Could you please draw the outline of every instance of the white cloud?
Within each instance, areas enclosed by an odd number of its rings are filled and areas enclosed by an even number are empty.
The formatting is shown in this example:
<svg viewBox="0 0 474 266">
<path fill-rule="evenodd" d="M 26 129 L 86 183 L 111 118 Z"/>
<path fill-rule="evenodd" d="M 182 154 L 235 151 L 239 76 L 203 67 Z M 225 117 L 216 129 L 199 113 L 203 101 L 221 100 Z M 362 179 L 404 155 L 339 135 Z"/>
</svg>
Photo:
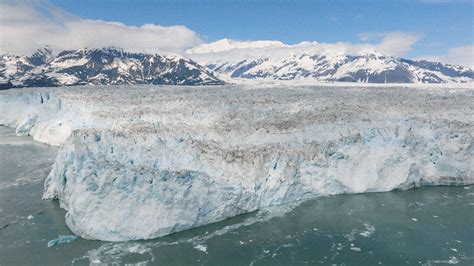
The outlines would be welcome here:
<svg viewBox="0 0 474 266">
<path fill-rule="evenodd" d="M 468 45 L 466 46 L 458 47 L 450 49 L 446 55 L 428 55 L 419 57 L 418 59 L 422 59 L 430 61 L 435 61 L 440 62 L 460 65 L 469 67 L 474 68 L 474 45 Z"/>
<path fill-rule="evenodd" d="M 357 38 L 358 37 L 360 41 L 365 42 L 369 42 L 378 41 L 383 38 L 386 34 L 375 32 L 363 32 L 358 34 L 357 33 Z"/>
<path fill-rule="evenodd" d="M 406 55 L 410 51 L 412 47 L 420 38 L 420 34 L 416 33 L 400 32 L 390 32 L 392 33 L 385 34 L 380 44 L 374 44 L 374 49 L 380 52 L 394 56 L 399 57 Z"/>
<path fill-rule="evenodd" d="M 146 24 L 138 27 L 126 25 L 122 23 L 82 19 L 40 0 L 29 0 L 20 3 L 8 2 L 0 2 L 0 53 L 29 54 L 40 48 L 48 46 L 57 51 L 68 49 L 93 48 L 99 48 L 113 46 L 122 48 L 128 51 L 157 53 L 168 52 L 175 52 L 180 53 L 189 48 L 194 47 L 206 49 L 213 49 L 221 52 L 215 52 L 213 57 L 244 59 L 250 57 L 270 55 L 275 57 L 301 53 L 323 54 L 327 53 L 336 54 L 355 54 L 375 50 L 381 53 L 397 57 L 404 57 L 422 36 L 418 33 L 402 32 L 376 33 L 372 32 L 359 34 L 360 43 L 339 42 L 333 43 L 304 42 L 292 45 L 284 44 L 278 41 L 253 41 L 245 42 L 233 41 L 229 44 L 226 39 L 213 43 L 200 45 L 202 41 L 196 33 L 184 26 L 163 26 L 152 24 Z M 474 67 L 474 45 L 452 48 L 446 55 L 430 55 L 419 57 L 422 59 L 469 66 Z"/>
<path fill-rule="evenodd" d="M 139 27 L 125 25 L 123 23 L 81 19 L 51 5 L 35 1 L 31 1 L 17 4 L 0 3 L 0 53 L 29 54 L 42 47 L 48 46 L 56 50 L 87 48 L 98 48 L 110 46 L 116 46 L 129 51 L 152 52 L 178 52 L 201 43 L 200 39 L 196 33 L 184 26 L 163 26 L 152 24 L 146 24 Z"/>
<path fill-rule="evenodd" d="M 290 45 L 275 41 L 240 41 L 225 39 L 220 40 L 213 43 L 203 44 L 192 49 L 187 50 L 188 55 L 202 63 L 222 60 L 231 61 L 239 61 L 245 59 L 264 58 L 270 56 L 273 58 L 285 58 L 292 55 L 305 54 L 327 54 L 331 55 L 346 54 L 358 54 L 376 51 L 388 55 L 396 57 L 401 57 L 407 54 L 411 48 L 420 38 L 420 34 L 403 32 L 390 32 L 392 33 L 377 34 L 375 35 L 379 42 L 371 43 L 355 43 L 341 42 L 331 43 L 303 42 L 298 44 Z M 367 38 L 366 40 L 373 40 L 373 37 Z"/>
<path fill-rule="evenodd" d="M 405 32 L 391 32 L 387 33 L 369 32 L 365 32 L 357 35 L 360 40 L 365 43 L 372 42 L 372 44 L 367 45 L 380 52 L 399 57 L 406 55 L 411 49 L 414 44 L 419 40 L 421 36 L 419 33 Z"/>
</svg>

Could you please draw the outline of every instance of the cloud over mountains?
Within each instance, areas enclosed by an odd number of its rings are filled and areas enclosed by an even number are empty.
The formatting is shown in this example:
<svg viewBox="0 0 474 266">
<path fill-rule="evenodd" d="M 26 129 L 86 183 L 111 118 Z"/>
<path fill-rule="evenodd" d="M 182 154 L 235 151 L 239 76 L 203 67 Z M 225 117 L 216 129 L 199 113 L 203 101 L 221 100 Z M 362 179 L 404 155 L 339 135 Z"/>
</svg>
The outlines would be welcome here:
<svg viewBox="0 0 474 266">
<path fill-rule="evenodd" d="M 260 53 L 270 53 L 274 56 L 303 52 L 317 54 L 330 53 L 357 54 L 369 51 L 376 51 L 386 55 L 397 57 L 404 57 L 409 54 L 413 47 L 421 38 L 421 33 L 400 31 L 380 33 L 374 32 L 359 33 L 359 42 L 337 42 L 333 43 L 315 42 L 303 42 L 296 44 L 288 44 L 278 41 L 236 41 L 225 39 L 212 43 L 204 44 L 198 33 L 183 25 L 165 26 L 150 23 L 139 26 L 128 25 L 118 22 L 84 19 L 69 13 L 47 2 L 40 0 L 29 0 L 17 2 L 6 0 L 0 3 L 0 54 L 28 55 L 40 48 L 47 47 L 57 51 L 89 48 L 118 47 L 130 52 L 161 53 L 176 53 L 183 54 L 187 50 L 189 54 L 197 54 L 205 52 L 211 52 L 218 56 L 229 56 L 232 49 L 232 56 L 243 58 Z M 453 47 L 444 55 L 430 55 L 418 56 L 417 59 L 424 59 L 474 67 L 474 46 L 470 44 L 462 47 Z"/>
<path fill-rule="evenodd" d="M 328 53 L 335 54 L 356 54 L 376 51 L 388 55 L 398 57 L 404 56 L 410 51 L 412 46 L 419 40 L 420 34 L 416 33 L 402 32 L 391 32 L 382 34 L 380 42 L 374 43 L 356 43 L 342 42 L 330 43 L 308 42 L 303 42 L 291 45 L 276 41 L 241 41 L 228 39 L 224 39 L 211 43 L 205 43 L 186 51 L 189 54 L 193 54 L 214 53 L 218 56 L 228 56 L 230 52 L 240 58 L 259 56 L 263 54 L 272 54 L 272 56 L 276 56 L 280 55 L 285 57 L 289 54 L 309 53 L 310 54 L 324 54 Z"/>
<path fill-rule="evenodd" d="M 420 57 L 419 59 L 423 59 L 431 61 L 444 62 L 446 63 L 457 64 L 474 68 L 474 45 L 468 45 L 466 46 L 458 47 L 450 49 L 446 55 L 428 55 Z"/>
<path fill-rule="evenodd" d="M 122 23 L 96 20 L 90 20 L 82 19 L 66 12 L 52 5 L 42 2 L 34 2 L 30 1 L 19 3 L 0 3 L 0 38 L 1 42 L 0 53 L 29 54 L 40 48 L 48 46 L 54 50 L 61 50 L 87 48 L 96 48 L 112 46 L 120 47 L 133 52 L 179 52 L 185 49 L 200 44 L 201 40 L 195 32 L 184 26 L 163 26 L 152 24 L 145 24 L 139 27 L 126 25 Z"/>
</svg>

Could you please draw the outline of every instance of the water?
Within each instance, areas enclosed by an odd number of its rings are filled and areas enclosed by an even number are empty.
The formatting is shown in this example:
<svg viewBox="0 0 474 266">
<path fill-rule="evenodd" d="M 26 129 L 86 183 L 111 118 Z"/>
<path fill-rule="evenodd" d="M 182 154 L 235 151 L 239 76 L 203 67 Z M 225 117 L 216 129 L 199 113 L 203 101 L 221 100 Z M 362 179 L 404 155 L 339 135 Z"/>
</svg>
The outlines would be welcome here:
<svg viewBox="0 0 474 266">
<path fill-rule="evenodd" d="M 155 240 L 114 243 L 78 239 L 70 243 L 47 247 L 48 241 L 55 239 L 60 235 L 72 235 L 64 223 L 64 211 L 54 202 L 41 200 L 44 179 L 48 173 L 58 148 L 37 143 L 27 137 L 17 137 L 11 129 L 0 127 L 0 265 L 87 265 L 97 263 L 187 265 L 267 265 L 316 264 L 377 265 L 421 264 L 428 265 L 443 264 L 474 265 L 474 187 L 434 187 L 405 191 L 351 195 L 342 195 L 323 198 L 304 203 L 294 208 L 287 206 L 276 207 L 271 210 L 244 215 L 222 222 L 175 234 Z"/>
</svg>

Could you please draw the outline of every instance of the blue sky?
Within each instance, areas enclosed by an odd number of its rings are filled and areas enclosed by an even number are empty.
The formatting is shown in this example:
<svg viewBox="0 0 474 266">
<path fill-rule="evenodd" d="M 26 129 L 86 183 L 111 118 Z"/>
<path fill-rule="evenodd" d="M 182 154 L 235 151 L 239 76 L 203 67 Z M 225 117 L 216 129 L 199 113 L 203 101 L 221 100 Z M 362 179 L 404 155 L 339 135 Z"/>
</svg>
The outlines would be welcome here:
<svg viewBox="0 0 474 266">
<path fill-rule="evenodd" d="M 450 48 L 474 44 L 474 36 L 473 29 L 474 5 L 472 1 L 427 0 L 373 1 L 363 0 L 359 1 L 341 0 L 336 1 L 322 0 L 311 1 L 295 0 L 277 1 L 261 0 L 219 1 L 215 0 L 191 1 L 178 0 L 161 1 L 137 0 L 133 1 L 117 0 L 103 0 L 99 1 L 87 0 L 76 1 L 68 0 L 52 0 L 51 2 L 69 12 L 82 18 L 121 22 L 126 24 L 139 26 L 146 23 L 152 23 L 162 25 L 184 25 L 197 33 L 206 42 L 214 41 L 223 38 L 230 38 L 244 40 L 257 40 L 266 39 L 279 40 L 290 44 L 304 41 L 333 42 L 341 41 L 348 42 L 374 41 L 385 33 L 395 31 L 411 32 L 420 34 L 420 39 L 406 56 L 415 57 L 426 54 L 435 55 L 446 54 Z"/>
<path fill-rule="evenodd" d="M 129 51 L 150 52 L 172 52 L 183 53 L 186 49 L 224 38 L 246 41 L 257 40 L 277 40 L 289 44 L 295 44 L 304 41 L 315 41 L 337 47 L 343 42 L 343 47 L 355 50 L 365 46 L 391 56 L 437 61 L 474 66 L 474 0 L 345 0 L 220 0 L 163 0 L 159 1 L 143 0 L 0 0 L 0 53 L 27 54 L 45 46 L 58 50 L 117 46 Z"/>
</svg>

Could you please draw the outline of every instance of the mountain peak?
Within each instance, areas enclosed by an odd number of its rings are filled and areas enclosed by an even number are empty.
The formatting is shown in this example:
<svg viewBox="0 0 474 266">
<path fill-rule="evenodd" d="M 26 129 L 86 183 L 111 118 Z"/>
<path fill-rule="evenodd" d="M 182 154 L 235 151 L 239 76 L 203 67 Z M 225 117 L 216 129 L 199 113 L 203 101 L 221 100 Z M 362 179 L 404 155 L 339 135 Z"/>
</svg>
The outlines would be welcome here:
<svg viewBox="0 0 474 266">
<path fill-rule="evenodd" d="M 273 47 L 270 53 L 268 49 L 240 49 L 228 50 L 224 53 L 204 53 L 190 54 L 191 57 L 211 70 L 232 78 L 276 80 L 306 80 L 330 82 L 401 83 L 445 83 L 449 82 L 462 83 L 474 81 L 474 72 L 470 69 L 433 62 L 408 60 L 397 58 L 383 54 L 373 49 L 367 49 L 354 53 L 333 47 L 329 49 L 325 49 L 324 45 L 316 45 L 312 43 L 301 43 L 296 45 L 280 47 Z"/>
<path fill-rule="evenodd" d="M 4 83 L 8 83 L 15 87 L 80 85 L 87 84 L 107 85 L 112 84 L 152 84 L 175 85 L 215 85 L 224 83 L 201 65 L 189 59 L 176 55 L 163 55 L 126 52 L 119 48 L 113 47 L 62 51 L 56 55 L 52 54 L 50 50 L 46 49 L 39 51 L 28 57 L 1 57 L 0 62 L 0 80 Z"/>
<path fill-rule="evenodd" d="M 367 49 L 369 50 L 364 50 L 358 53 L 357 52 L 357 56 L 365 57 L 378 58 L 383 58 L 388 57 L 387 55 L 383 54 L 378 51 L 374 49 Z"/>
<path fill-rule="evenodd" d="M 189 54 L 197 54 L 212 53 L 228 51 L 236 49 L 255 49 L 267 47 L 283 47 L 287 45 L 279 41 L 268 40 L 250 41 L 241 41 L 230 39 L 225 38 L 211 43 L 203 44 L 193 48 L 187 50 L 186 53 Z"/>
</svg>

